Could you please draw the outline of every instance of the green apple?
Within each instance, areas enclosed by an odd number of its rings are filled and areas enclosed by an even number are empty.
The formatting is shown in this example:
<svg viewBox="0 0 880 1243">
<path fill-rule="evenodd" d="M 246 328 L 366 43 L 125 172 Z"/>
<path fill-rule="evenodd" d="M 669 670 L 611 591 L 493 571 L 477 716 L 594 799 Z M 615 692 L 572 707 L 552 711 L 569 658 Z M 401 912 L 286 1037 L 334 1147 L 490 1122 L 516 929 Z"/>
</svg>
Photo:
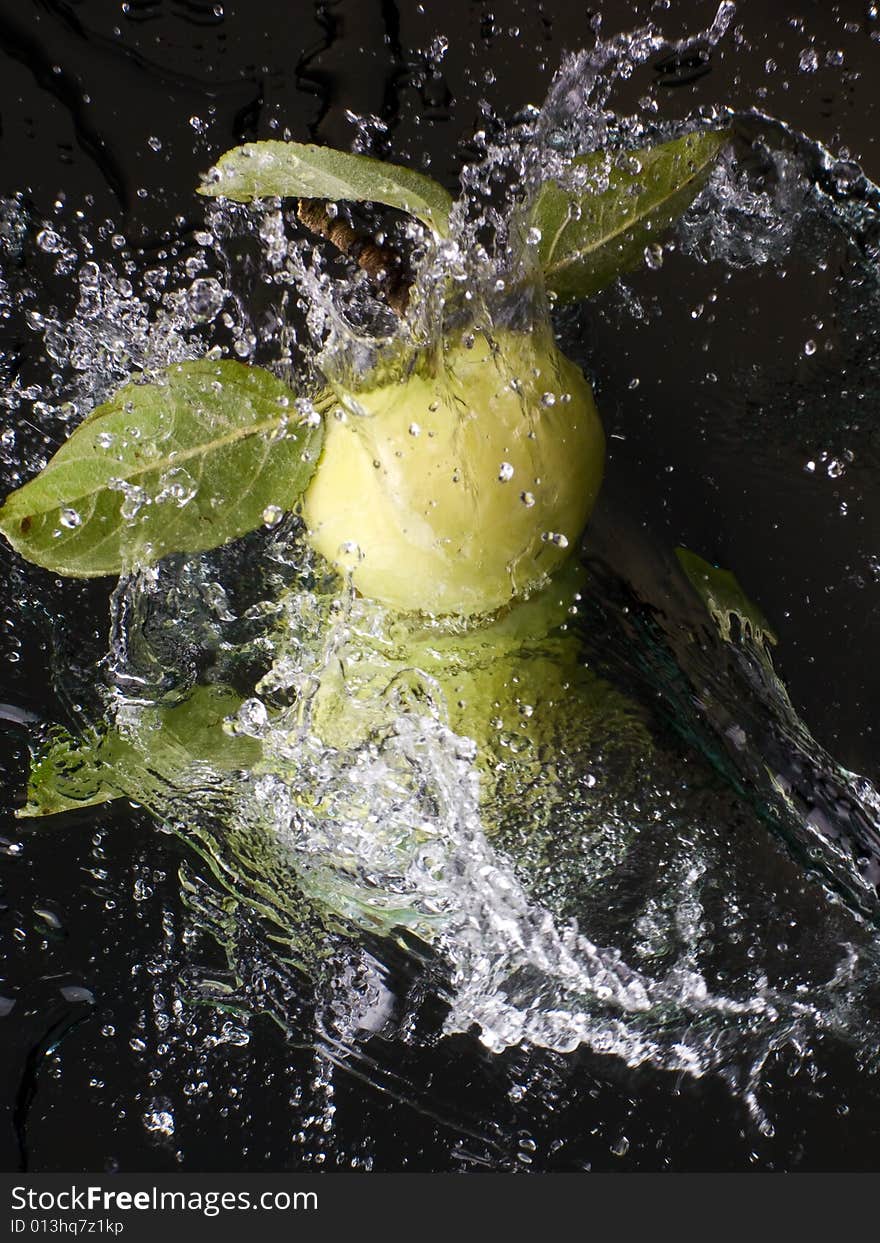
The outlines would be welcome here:
<svg viewBox="0 0 880 1243">
<path fill-rule="evenodd" d="M 590 387 L 579 369 L 557 350 L 548 329 L 525 334 L 508 330 L 451 341 L 404 376 L 340 395 L 340 404 L 327 420 L 322 458 L 302 503 L 311 545 L 351 580 L 362 595 L 400 611 L 469 616 L 489 613 L 542 585 L 576 545 L 595 501 L 603 471 L 604 437 Z"/>
</svg>

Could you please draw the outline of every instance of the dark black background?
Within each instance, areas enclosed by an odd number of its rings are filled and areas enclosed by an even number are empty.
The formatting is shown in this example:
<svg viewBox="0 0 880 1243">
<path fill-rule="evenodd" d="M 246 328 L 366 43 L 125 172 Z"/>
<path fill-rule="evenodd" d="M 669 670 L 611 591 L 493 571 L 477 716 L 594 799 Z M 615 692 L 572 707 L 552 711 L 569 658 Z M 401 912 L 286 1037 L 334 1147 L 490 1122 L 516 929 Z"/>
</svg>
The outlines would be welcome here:
<svg viewBox="0 0 880 1243">
<path fill-rule="evenodd" d="M 760 1135 L 721 1085 L 631 1073 L 586 1057 L 576 1076 L 564 1059 L 492 1058 L 461 1037 L 401 1067 L 402 1084 L 389 1095 L 342 1074 L 334 1089 L 335 1131 L 324 1135 L 327 1090 L 310 1084 L 315 1062 L 266 1022 L 254 1022 L 248 1046 L 203 1048 L 218 1023 L 204 1014 L 148 1068 L 127 1043 L 157 978 L 169 982 L 186 957 L 160 915 L 175 908 L 179 846 L 135 812 L 117 809 L 72 817 L 38 834 L 8 822 L 5 911 L 0 911 L 9 964 L 3 992 L 18 989 L 19 1004 L 7 1019 L 5 1169 L 223 1169 L 313 1167 L 347 1168 L 368 1158 L 379 1169 L 522 1167 L 518 1136 L 537 1140 L 533 1168 L 874 1168 L 877 1110 L 850 1083 L 844 1116 L 828 1086 L 798 1088 L 774 1142 Z M 35 218 L 70 222 L 78 209 L 97 230 L 104 220 L 149 253 L 202 219 L 192 187 L 217 154 L 242 140 L 285 136 L 348 148 L 356 133 L 349 111 L 385 122 L 384 148 L 391 157 L 427 169 L 453 190 L 473 132 L 542 99 L 564 52 L 592 44 L 591 21 L 600 11 L 605 35 L 652 20 L 673 39 L 709 26 L 716 3 L 605 4 L 360 0 L 312 4 L 274 0 L 0 0 L 0 193 L 24 192 Z M 875 775 L 880 662 L 875 659 L 878 583 L 854 581 L 880 532 L 876 482 L 857 468 L 824 489 L 799 468 L 816 446 L 796 438 L 765 458 L 730 435 L 713 434 L 706 390 L 681 387 L 682 365 L 669 357 L 687 336 L 686 304 L 623 341 L 594 322 L 593 365 L 607 426 L 632 415 L 625 402 L 648 403 L 649 435 L 637 448 L 615 446 L 609 472 L 631 473 L 645 522 L 669 545 L 682 543 L 732 567 L 783 635 L 780 665 L 795 702 L 818 737 L 843 763 Z M 613 103 L 624 111 L 652 92 L 661 117 L 673 120 L 715 103 L 773 114 L 880 178 L 880 23 L 867 3 L 744 0 L 706 75 L 672 80 L 655 59 L 619 90 Z M 719 325 L 712 348 L 759 367 L 796 343 L 765 331 L 775 312 L 765 304 L 759 325 L 746 318 Z M 0 698 L 50 718 L 54 697 L 36 640 L 6 675 Z M 22 733 L 10 729 L 2 744 L 9 802 L 18 796 L 26 765 Z M 510 1073 L 547 1079 L 546 1105 L 517 1108 L 506 1093 Z M 173 1140 L 145 1132 L 141 1116 L 158 1097 L 175 1099 L 177 1126 Z M 446 1104 L 439 1121 L 414 1105 L 406 1075 Z M 100 629 L 105 592 L 101 585 L 80 594 L 91 625 Z M 157 899 L 141 907 L 129 898 L 132 880 L 149 871 Z M 58 1000 L 64 984 L 90 989 L 96 1005 Z M 50 939 L 34 907 L 57 912 L 64 932 Z M 841 496 L 861 515 L 855 532 L 836 517 Z M 799 72 L 799 56 L 810 45 L 818 51 L 818 71 Z M 15 590 L 13 557 L 4 547 L 0 564 L 10 594 Z M 781 326 L 799 288 L 779 285 Z M 811 379 L 803 358 L 791 366 L 792 383 Z M 626 396 L 633 373 L 641 379 L 638 399 Z M 449 40 L 442 60 L 432 42 L 438 34 Z M 626 1132 L 628 1152 L 611 1155 Z M 843 65 L 824 61 L 840 49 Z"/>
</svg>

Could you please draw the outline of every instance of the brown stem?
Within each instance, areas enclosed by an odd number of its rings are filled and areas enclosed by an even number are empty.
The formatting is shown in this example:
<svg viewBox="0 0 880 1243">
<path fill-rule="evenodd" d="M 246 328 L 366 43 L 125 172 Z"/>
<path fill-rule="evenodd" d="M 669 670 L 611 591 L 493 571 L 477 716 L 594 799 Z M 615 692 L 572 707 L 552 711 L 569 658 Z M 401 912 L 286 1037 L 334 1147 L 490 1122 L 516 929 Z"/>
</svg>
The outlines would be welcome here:
<svg viewBox="0 0 880 1243">
<path fill-rule="evenodd" d="M 344 255 L 351 258 L 371 279 L 383 294 L 388 305 L 399 317 L 404 314 L 409 299 L 410 282 L 397 252 L 376 242 L 358 231 L 343 219 L 329 214 L 327 201 L 320 199 L 299 198 L 297 214 L 300 221 L 312 232 L 328 241 Z"/>
</svg>

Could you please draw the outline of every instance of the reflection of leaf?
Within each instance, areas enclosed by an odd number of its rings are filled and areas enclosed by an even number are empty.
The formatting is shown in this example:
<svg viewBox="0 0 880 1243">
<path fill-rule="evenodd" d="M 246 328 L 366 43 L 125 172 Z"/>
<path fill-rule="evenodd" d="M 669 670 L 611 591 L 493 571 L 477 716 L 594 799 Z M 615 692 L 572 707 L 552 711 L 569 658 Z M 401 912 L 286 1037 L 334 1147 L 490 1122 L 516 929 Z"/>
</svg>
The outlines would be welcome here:
<svg viewBox="0 0 880 1243">
<path fill-rule="evenodd" d="M 241 696 L 231 689 L 220 685 L 198 685 L 186 700 L 172 708 L 156 709 L 145 714 L 143 724 L 138 735 L 138 748 L 152 771 L 168 777 L 195 764 L 206 764 L 219 771 L 233 771 L 252 767 L 260 757 L 262 750 L 260 743 L 251 736 L 229 733 L 223 727 L 224 721 L 237 712 L 242 702 Z"/>
<path fill-rule="evenodd" d="M 676 548 L 676 556 L 690 582 L 702 599 L 725 640 L 731 641 L 731 621 L 734 615 L 738 618 L 742 627 L 757 641 L 766 641 L 772 644 L 777 644 L 777 636 L 759 608 L 747 596 L 732 572 L 715 567 L 687 549 Z"/>
<path fill-rule="evenodd" d="M 102 738 L 91 730 L 86 737 L 79 739 L 65 731 L 59 729 L 54 731 L 32 765 L 28 784 L 27 805 L 16 814 L 21 817 L 42 817 L 105 803 L 121 796 L 122 791 L 110 785 L 111 772 L 101 759 Z"/>
<path fill-rule="evenodd" d="M 543 184 L 532 208 L 529 222 L 542 232 L 538 252 L 548 288 L 565 300 L 593 295 L 622 273 L 639 266 L 647 246 L 661 239 L 665 230 L 684 212 L 701 188 L 728 135 L 723 132 L 699 132 L 641 151 L 609 153 L 598 152 L 574 159 L 571 172 L 576 185 L 566 189 L 553 180 Z"/>
<path fill-rule="evenodd" d="M 213 548 L 260 526 L 267 506 L 292 509 L 313 474 L 320 446 L 320 428 L 304 425 L 297 415 L 292 390 L 267 371 L 237 362 L 203 360 L 174 364 L 154 383 L 129 383 L 84 420 L 38 476 L 10 496 L 0 510 L 0 530 L 24 558 L 62 574 L 81 577 L 115 574 L 174 552 L 195 552 Z"/>
<path fill-rule="evenodd" d="M 445 236 L 448 232 L 448 219 L 453 200 L 446 190 L 432 179 L 411 169 L 364 156 L 312 145 L 271 140 L 246 144 L 225 153 L 216 164 L 216 173 L 208 174 L 199 189 L 202 195 L 221 196 L 240 202 L 271 196 L 317 198 L 335 201 L 376 202 L 402 210 L 418 218 L 436 233 Z"/>
<path fill-rule="evenodd" d="M 102 735 L 92 729 L 80 740 L 65 731 L 56 730 L 31 767 L 27 806 L 18 814 L 25 817 L 45 816 L 101 803 L 124 796 L 149 803 L 149 793 L 156 783 L 181 785 L 207 768 L 221 773 L 253 768 L 262 754 L 260 743 L 251 737 L 227 733 L 222 723 L 240 707 L 242 698 L 229 688 L 218 686 L 197 686 L 186 700 L 175 707 L 145 711 L 136 738 L 131 740 L 112 729 Z"/>
</svg>

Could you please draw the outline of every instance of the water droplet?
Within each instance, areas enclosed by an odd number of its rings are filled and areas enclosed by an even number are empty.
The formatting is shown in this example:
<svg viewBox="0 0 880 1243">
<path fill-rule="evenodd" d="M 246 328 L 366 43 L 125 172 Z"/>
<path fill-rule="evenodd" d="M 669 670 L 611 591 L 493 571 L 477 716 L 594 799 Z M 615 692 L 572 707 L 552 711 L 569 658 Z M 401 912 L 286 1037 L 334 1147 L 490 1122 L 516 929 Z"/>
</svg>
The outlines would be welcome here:
<svg viewBox="0 0 880 1243">
<path fill-rule="evenodd" d="M 814 355 L 816 353 L 817 347 L 815 340 L 810 339 L 805 342 L 803 349 L 805 355 L 810 356 Z"/>
<path fill-rule="evenodd" d="M 157 504 L 171 502 L 181 509 L 197 495 L 198 489 L 197 483 L 184 467 L 172 467 L 161 476 L 159 480 L 160 490 L 156 495 L 154 499 Z"/>
<path fill-rule="evenodd" d="M 70 1003 L 80 1003 L 95 1004 L 95 998 L 93 993 L 85 987 L 73 985 L 64 986 L 59 990 L 63 998 Z"/>
<path fill-rule="evenodd" d="M 75 510 L 71 508 L 64 508 L 61 511 L 59 520 L 62 526 L 68 529 L 74 529 L 78 527 L 82 524 L 82 519 L 79 513 Z"/>
<path fill-rule="evenodd" d="M 217 1037 L 213 1038 L 212 1043 L 217 1044 L 227 1044 L 237 1047 L 245 1047 L 249 1044 L 250 1036 L 248 1032 L 230 1021 L 223 1023 L 220 1033 Z"/>
<path fill-rule="evenodd" d="M 215 278 L 198 278 L 191 283 L 187 296 L 187 303 L 190 311 L 194 318 L 203 322 L 213 319 L 226 301 L 227 293 Z"/>
<path fill-rule="evenodd" d="M 498 479 L 502 482 L 506 482 L 513 478 L 514 472 L 514 467 L 508 462 L 502 462 L 499 468 Z"/>
<path fill-rule="evenodd" d="M 153 894 L 153 889 L 143 878 L 137 878 L 134 883 L 133 888 L 133 896 L 135 901 L 140 902 L 147 901 Z"/>
<path fill-rule="evenodd" d="M 534 506 L 536 502 L 535 496 L 529 491 L 524 491 L 519 495 L 522 502 L 526 507 L 530 508 Z"/>
<path fill-rule="evenodd" d="M 236 716 L 234 726 L 236 732 L 248 736 L 258 738 L 262 736 L 268 725 L 268 714 L 264 703 L 259 699 L 255 697 L 247 700 L 242 704 Z"/>
<path fill-rule="evenodd" d="M 153 1109 L 144 1115 L 144 1123 L 148 1131 L 170 1137 L 174 1134 L 175 1124 L 173 1113 L 167 1109 Z"/>
<path fill-rule="evenodd" d="M 146 493 L 143 488 L 123 481 L 115 481 L 116 490 L 123 492 L 123 500 L 119 510 L 124 521 L 133 521 L 148 500 Z M 109 487 L 114 487 L 114 481 L 110 481 Z"/>
<path fill-rule="evenodd" d="M 801 72 L 808 73 L 814 72 L 818 67 L 818 54 L 813 48 L 802 50 L 799 60 L 799 68 Z"/>
<path fill-rule="evenodd" d="M 63 242 L 60 236 L 51 229 L 47 228 L 41 230 L 36 237 L 36 243 L 39 249 L 47 253 L 57 253 L 63 246 Z"/>
<path fill-rule="evenodd" d="M 53 932 L 59 932 L 63 931 L 63 925 L 60 919 L 56 913 L 48 908 L 44 907 L 33 907 L 34 914 L 45 924 L 47 928 Z"/>
<path fill-rule="evenodd" d="M 273 528 L 279 524 L 283 516 L 283 511 L 278 505 L 269 505 L 262 511 L 262 520 L 264 525 L 269 528 Z"/>
</svg>

